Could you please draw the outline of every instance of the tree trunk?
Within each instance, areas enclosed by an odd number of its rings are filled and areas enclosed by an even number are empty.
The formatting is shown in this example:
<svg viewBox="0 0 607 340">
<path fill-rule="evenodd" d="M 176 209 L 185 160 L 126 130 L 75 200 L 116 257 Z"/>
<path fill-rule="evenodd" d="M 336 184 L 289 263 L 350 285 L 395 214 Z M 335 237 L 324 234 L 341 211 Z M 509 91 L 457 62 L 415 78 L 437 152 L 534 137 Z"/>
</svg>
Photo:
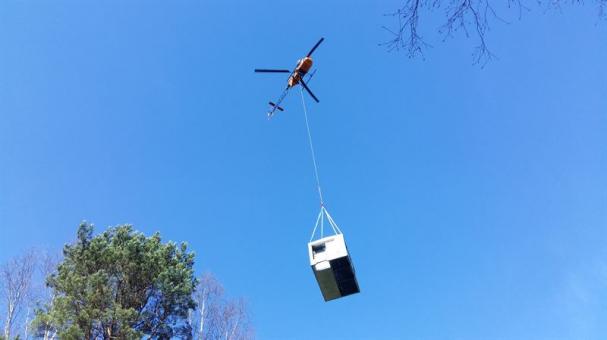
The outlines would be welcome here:
<svg viewBox="0 0 607 340">
<path fill-rule="evenodd" d="M 28 306 L 24 327 L 24 336 L 25 340 L 29 339 L 28 338 L 28 331 L 29 321 L 30 309 Z"/>
<path fill-rule="evenodd" d="M 15 310 L 14 305 L 11 300 L 8 303 L 8 311 L 5 322 L 4 331 L 4 336 L 7 340 L 10 339 L 10 334 L 12 325 L 12 321 L 14 317 L 14 312 Z"/>
<path fill-rule="evenodd" d="M 232 339 L 237 328 L 240 320 L 240 318 L 238 318 L 232 329 L 231 333 L 228 339 L 226 340 L 230 340 Z"/>
<path fill-rule="evenodd" d="M 204 339 L 203 333 L 204 323 L 204 319 L 205 305 L 206 299 L 204 298 L 205 294 L 206 288 L 203 288 L 203 291 L 202 296 L 203 296 L 200 312 L 200 316 L 199 335 L 199 339 L 202 340 Z"/>
</svg>

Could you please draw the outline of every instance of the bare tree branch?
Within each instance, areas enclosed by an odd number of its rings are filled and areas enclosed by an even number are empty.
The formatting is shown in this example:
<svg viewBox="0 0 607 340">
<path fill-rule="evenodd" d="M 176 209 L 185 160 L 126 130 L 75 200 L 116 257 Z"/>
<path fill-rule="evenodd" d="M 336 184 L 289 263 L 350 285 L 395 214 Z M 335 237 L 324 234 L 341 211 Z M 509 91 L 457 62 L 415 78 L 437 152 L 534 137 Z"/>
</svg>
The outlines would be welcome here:
<svg viewBox="0 0 607 340">
<path fill-rule="evenodd" d="M 191 322 L 197 325 L 194 335 L 194 339 L 205 340 L 244 340 L 253 339 L 254 335 L 248 314 L 246 304 L 242 299 L 236 300 L 228 299 L 224 297 L 224 289 L 220 282 L 211 274 L 205 273 L 199 278 L 199 282 L 195 296 L 198 307 L 191 317 Z"/>
<path fill-rule="evenodd" d="M 447 21 L 438 31 L 444 35 L 444 39 L 452 37 L 454 33 L 461 29 L 465 34 L 469 38 L 469 26 L 472 26 L 480 43 L 476 47 L 473 56 L 475 64 L 480 64 L 484 67 L 488 61 L 492 60 L 495 56 L 489 49 L 485 40 L 486 34 L 489 29 L 489 23 L 488 16 L 492 16 L 497 19 L 503 21 L 502 19 L 498 17 L 488 0 L 452 0 L 447 8 Z"/>
<path fill-rule="evenodd" d="M 405 5 L 393 13 L 386 15 L 389 16 L 396 17 L 399 23 L 398 28 L 395 32 L 384 26 L 383 28 L 394 36 L 392 39 L 381 44 L 387 46 L 388 51 L 397 51 L 401 49 L 406 49 L 410 59 L 419 55 L 423 57 L 423 49 L 431 46 L 425 42 L 418 32 L 419 15 L 422 5 L 422 0 L 406 0 Z"/>
<path fill-rule="evenodd" d="M 37 264 L 37 268 L 39 276 L 41 279 L 35 290 L 35 297 L 32 302 L 37 310 L 42 307 L 46 308 L 54 302 L 55 298 L 55 294 L 54 290 L 49 288 L 46 283 L 46 280 L 57 272 L 57 266 L 61 261 L 61 257 L 57 254 L 52 253 L 48 251 L 44 251 L 38 255 Z M 44 323 L 39 325 L 37 330 L 44 340 L 52 340 L 56 338 L 57 334 L 57 330 L 49 323 Z"/>
<path fill-rule="evenodd" d="M 388 51 L 406 50 L 409 58 L 419 56 L 424 57 L 424 49 L 431 46 L 423 39 L 420 33 L 420 16 L 423 8 L 429 13 L 442 7 L 446 18 L 445 22 L 439 27 L 438 31 L 443 37 L 443 41 L 454 36 L 455 32 L 462 31 L 466 37 L 474 37 L 478 41 L 473 54 L 473 63 L 484 66 L 496 57 L 490 49 L 487 42 L 487 34 L 490 29 L 490 22 L 497 21 L 504 23 L 508 23 L 498 15 L 492 4 L 489 0 L 404 0 L 403 6 L 394 12 L 386 15 L 397 19 L 397 28 L 393 29 L 383 26 L 384 29 L 392 35 L 391 39 L 379 45 L 386 46 Z M 523 0 L 507 0 L 507 7 L 515 9 L 518 13 L 518 20 L 522 18 L 523 11 L 531 11 Z M 566 0 L 536 0 L 538 5 L 544 8 L 561 10 L 561 6 Z M 597 6 L 599 19 L 607 19 L 607 0 L 594 0 Z M 583 4 L 583 0 L 568 0 L 572 4 Z"/>
<path fill-rule="evenodd" d="M 3 264 L 0 268 L 0 293 L 5 301 L 6 315 L 4 323 L 4 338 L 10 339 L 12 330 L 14 326 L 14 322 L 25 305 L 31 293 L 32 278 L 35 268 L 35 257 L 34 253 L 30 251 L 21 256 L 16 257 Z"/>
</svg>

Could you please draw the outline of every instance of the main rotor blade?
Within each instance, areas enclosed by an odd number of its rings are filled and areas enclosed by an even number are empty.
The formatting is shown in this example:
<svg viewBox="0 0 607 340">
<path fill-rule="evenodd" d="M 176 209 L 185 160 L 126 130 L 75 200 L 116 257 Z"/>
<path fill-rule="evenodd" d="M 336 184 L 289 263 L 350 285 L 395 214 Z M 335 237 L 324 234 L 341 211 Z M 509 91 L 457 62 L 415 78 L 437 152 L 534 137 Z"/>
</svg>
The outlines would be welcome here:
<svg viewBox="0 0 607 340">
<path fill-rule="evenodd" d="M 280 69 L 255 69 L 254 72 L 272 73 L 291 73 L 291 71 L 290 70 Z"/>
<path fill-rule="evenodd" d="M 315 50 L 324 40 L 324 38 L 321 38 L 314 46 L 309 52 L 307 55 L 307 57 L 310 57 L 311 55 Z"/>
<path fill-rule="evenodd" d="M 303 87 L 318 104 L 319 102 L 318 98 L 314 95 L 303 80 L 303 77 L 300 76 L 300 82 Z"/>
</svg>

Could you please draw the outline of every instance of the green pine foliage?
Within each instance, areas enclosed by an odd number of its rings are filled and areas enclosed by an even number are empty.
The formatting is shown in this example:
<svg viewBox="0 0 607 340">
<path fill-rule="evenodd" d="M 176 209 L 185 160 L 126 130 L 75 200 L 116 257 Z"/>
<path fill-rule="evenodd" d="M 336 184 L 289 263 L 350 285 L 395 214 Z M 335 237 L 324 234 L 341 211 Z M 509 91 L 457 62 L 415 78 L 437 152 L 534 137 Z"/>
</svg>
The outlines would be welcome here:
<svg viewBox="0 0 607 340">
<path fill-rule="evenodd" d="M 147 337 L 160 339 L 179 338 L 191 338 L 191 328 L 187 320 L 188 312 L 197 306 L 191 296 L 197 284 L 193 271 L 194 253 L 188 252 L 185 244 L 177 245 L 173 242 L 163 243 L 158 233 L 148 237 L 136 231 L 129 225 L 123 225 L 112 228 L 93 238 L 93 226 L 84 222 L 79 226 L 76 243 L 65 246 L 63 262 L 57 267 L 57 273 L 47 278 L 47 285 L 54 291 L 54 297 L 48 306 L 39 309 L 33 324 L 39 335 L 54 333 L 61 339 L 133 339 Z"/>
</svg>

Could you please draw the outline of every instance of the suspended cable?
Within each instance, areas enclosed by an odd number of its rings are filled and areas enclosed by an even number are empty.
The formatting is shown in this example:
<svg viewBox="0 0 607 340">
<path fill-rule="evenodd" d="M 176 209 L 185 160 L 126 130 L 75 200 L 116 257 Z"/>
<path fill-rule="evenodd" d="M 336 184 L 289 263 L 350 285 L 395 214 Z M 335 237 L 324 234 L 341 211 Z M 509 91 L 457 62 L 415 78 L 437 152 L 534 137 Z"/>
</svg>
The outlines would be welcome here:
<svg viewBox="0 0 607 340">
<path fill-rule="evenodd" d="M 305 102 L 303 88 L 302 88 L 300 93 L 301 95 L 302 103 L 308 138 L 312 159 L 314 168 L 314 172 L 320 201 L 321 208 L 316 221 L 311 237 L 310 242 L 314 237 L 320 224 L 320 237 L 322 238 L 324 235 L 324 225 L 325 217 L 331 228 L 335 234 L 341 234 L 341 231 L 325 207 L 320 184 L 318 169 L 317 163 L 310 130 L 307 112 L 307 108 Z"/>
<path fill-rule="evenodd" d="M 320 202 L 321 207 L 324 207 L 324 203 L 321 189 L 319 177 L 314 148 L 311 135 L 308 121 L 307 110 L 304 98 L 303 87 L 302 87 L 300 92 L 301 96 L 303 109 L 305 120 L 307 131 L 309 144 L 311 152 L 313 162 L 316 181 Z"/>
</svg>

